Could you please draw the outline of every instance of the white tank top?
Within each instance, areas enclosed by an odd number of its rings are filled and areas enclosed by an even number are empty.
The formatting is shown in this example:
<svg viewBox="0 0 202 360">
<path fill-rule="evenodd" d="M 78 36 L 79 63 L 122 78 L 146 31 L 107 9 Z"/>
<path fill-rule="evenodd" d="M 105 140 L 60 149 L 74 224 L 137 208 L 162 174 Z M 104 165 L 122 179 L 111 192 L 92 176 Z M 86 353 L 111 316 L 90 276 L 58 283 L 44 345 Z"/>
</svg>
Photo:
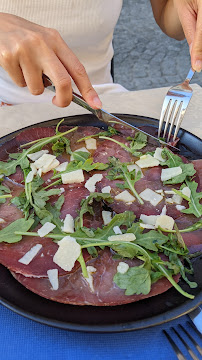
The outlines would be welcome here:
<svg viewBox="0 0 202 360">
<path fill-rule="evenodd" d="M 118 20 L 122 5 L 122 0 L 0 0 L 0 12 L 10 13 L 24 18 L 40 25 L 57 29 L 67 44 L 77 56 L 86 69 L 92 83 L 98 93 L 108 90 L 119 90 L 122 88 L 116 84 L 112 84 L 112 80 L 110 71 L 111 67 L 111 60 L 113 56 L 113 52 L 112 41 L 114 28 Z M 44 94 L 37 96 L 29 94 L 27 88 L 20 88 L 14 84 L 5 71 L 0 66 L 0 100 L 11 103 L 17 103 L 31 101 L 44 101 Z M 48 98 L 52 97 L 52 93 Z"/>
</svg>

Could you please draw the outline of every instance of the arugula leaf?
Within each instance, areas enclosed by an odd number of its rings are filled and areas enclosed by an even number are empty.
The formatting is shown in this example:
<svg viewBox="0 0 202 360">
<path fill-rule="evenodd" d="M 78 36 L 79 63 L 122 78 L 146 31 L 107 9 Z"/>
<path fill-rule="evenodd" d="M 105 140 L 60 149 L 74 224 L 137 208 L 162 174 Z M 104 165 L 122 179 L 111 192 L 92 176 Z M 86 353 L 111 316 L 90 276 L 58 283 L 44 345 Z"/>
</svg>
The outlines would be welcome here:
<svg viewBox="0 0 202 360">
<path fill-rule="evenodd" d="M 202 197 L 202 192 L 196 192 L 198 185 L 195 181 L 190 181 L 186 180 L 186 183 L 190 190 L 191 190 L 191 194 L 189 202 L 188 201 L 189 208 L 187 209 L 182 210 L 183 213 L 189 214 L 193 214 L 197 217 L 198 217 L 202 216 L 202 204 L 199 202 Z"/>
<path fill-rule="evenodd" d="M 56 156 L 58 156 L 64 153 L 71 154 L 72 152 L 70 146 L 70 140 L 67 138 L 63 136 L 61 136 L 52 146 L 53 154 Z"/>
<path fill-rule="evenodd" d="M 202 192 L 196 192 L 198 185 L 195 181 L 190 181 L 186 180 L 186 186 L 188 186 L 191 191 L 191 193 L 190 198 L 183 194 L 181 190 L 183 189 L 185 185 L 185 184 L 182 185 L 180 189 L 180 190 L 172 189 L 175 193 L 179 195 L 183 198 L 188 201 L 188 203 L 189 207 L 186 209 L 180 211 L 187 214 L 192 214 L 196 216 L 198 218 L 202 216 L 202 204 L 200 204 L 200 200 L 202 199 Z M 194 224 L 192 227 L 195 230 Z"/>
<path fill-rule="evenodd" d="M 109 137 L 120 133 L 114 128 L 109 126 L 107 130 L 105 131 L 99 132 L 99 133 L 87 136 L 84 137 L 79 139 L 79 140 L 76 141 L 79 142 L 86 140 L 87 139 L 88 139 L 101 136 L 107 136 Z"/>
<path fill-rule="evenodd" d="M 190 163 L 191 164 L 186 164 L 182 163 L 184 164 L 180 164 L 181 170 L 182 168 L 182 173 L 176 176 L 169 180 L 162 182 L 165 184 L 176 184 L 181 183 L 188 177 L 189 177 L 193 176 L 196 172 L 195 168 L 194 170 L 194 165 Z"/>
<path fill-rule="evenodd" d="M 183 164 L 183 160 L 177 155 L 176 155 L 172 152 L 166 147 L 164 148 L 163 149 L 161 155 L 164 159 L 168 159 L 166 161 L 161 163 L 161 166 L 176 167 L 181 166 L 179 165 Z"/>
<path fill-rule="evenodd" d="M 109 164 L 99 163 L 100 162 L 94 163 L 93 162 L 93 158 L 87 158 L 87 160 L 77 161 L 72 161 L 67 165 L 66 170 L 53 175 L 51 179 L 54 179 L 61 178 L 61 175 L 67 173 L 77 170 L 81 169 L 85 171 L 89 172 L 93 170 L 104 170 L 108 168 L 109 166 Z M 83 154 L 87 154 L 89 153 L 83 152 Z"/>
<path fill-rule="evenodd" d="M 15 232 L 16 231 L 20 229 L 21 229 L 22 232 L 27 232 L 31 227 L 34 222 L 34 220 L 32 219 L 25 220 L 24 217 L 13 222 L 6 227 L 1 230 L 0 233 L 0 244 L 1 242 L 12 243 L 18 242 L 22 239 L 22 235 L 16 235 Z"/>
<path fill-rule="evenodd" d="M 134 156 L 140 156 L 141 153 L 137 152 L 136 154 L 136 150 L 139 150 L 146 146 L 147 142 L 147 135 L 143 133 L 139 132 L 137 132 L 134 137 L 135 138 L 129 137 L 127 137 L 127 140 L 131 140 L 130 145 L 131 152 L 133 155 Z"/>
<path fill-rule="evenodd" d="M 136 234 L 136 238 L 134 242 L 145 248 L 149 250 L 156 251 L 158 251 L 158 245 L 160 245 L 164 244 L 169 240 L 168 236 L 165 235 L 155 230 L 152 230 L 148 232 L 143 234 L 137 235 Z"/>
<path fill-rule="evenodd" d="M 124 180 L 124 184 L 116 184 L 116 186 L 122 189 L 129 189 L 137 199 L 140 204 L 144 203 L 135 189 L 134 185 L 141 177 L 141 173 L 139 170 L 136 174 L 136 172 L 135 168 L 133 171 L 129 172 L 127 168 L 127 164 L 125 163 L 121 163 L 120 160 L 119 160 L 114 157 L 110 157 L 109 160 L 110 169 L 107 176 L 106 177 L 111 180 L 114 180 L 119 179 Z"/>
<path fill-rule="evenodd" d="M 22 153 L 16 153 L 16 158 L 13 160 L 9 159 L 8 161 L 0 161 L 0 174 L 5 174 L 3 175 L 8 176 L 16 172 L 17 165 L 21 167 L 21 169 L 25 169 L 29 167 L 29 161 L 27 157 L 27 151 L 23 149 Z"/>
<path fill-rule="evenodd" d="M 109 203 L 113 202 L 113 200 L 110 194 L 106 193 L 100 193 L 94 192 L 89 195 L 87 199 L 83 199 L 81 202 L 81 209 L 80 209 L 78 217 L 75 220 L 75 229 L 77 229 L 83 227 L 83 217 L 85 213 L 89 213 L 92 215 L 94 215 L 94 213 L 92 205 L 94 200 L 99 201 L 104 200 L 108 202 Z"/>
<path fill-rule="evenodd" d="M 3 185 L 0 185 L 0 204 L 3 203 L 5 203 L 7 198 L 9 198 L 13 196 L 10 193 L 10 189 L 7 187 Z"/>
<path fill-rule="evenodd" d="M 128 152 L 132 154 L 133 156 L 138 157 L 142 155 L 142 153 L 141 152 L 137 152 L 137 148 L 141 149 L 143 147 L 146 145 L 144 141 L 143 143 L 139 142 L 136 143 L 135 140 L 131 142 L 129 146 L 112 138 L 104 136 L 99 136 L 100 139 L 104 139 L 109 140 L 119 145 Z M 143 145 L 144 143 L 145 145 Z"/>
<path fill-rule="evenodd" d="M 81 161 L 83 163 L 89 158 L 90 154 L 89 152 L 80 151 L 76 151 L 72 153 L 72 155 L 74 159 L 74 160 L 79 161 Z"/>
<path fill-rule="evenodd" d="M 176 167 L 181 167 L 182 171 L 182 173 L 176 176 L 169 180 L 162 182 L 165 184 L 173 184 L 182 183 L 188 176 L 188 178 L 194 175 L 196 172 L 192 163 L 186 164 L 184 164 L 183 160 L 177 155 L 173 154 L 171 151 L 166 148 L 164 148 L 162 152 L 162 157 L 168 159 L 164 162 L 161 162 L 161 166 Z"/>
<path fill-rule="evenodd" d="M 29 149 L 25 150 L 24 150 L 20 153 L 16 153 L 16 155 L 12 154 L 12 158 L 14 155 L 14 160 L 10 160 L 5 162 L 4 161 L 0 161 L 0 174 L 5 174 L 3 175 L 8 176 L 16 172 L 16 167 L 19 166 L 23 169 L 27 169 L 29 166 L 29 161 L 27 157 L 28 154 L 40 150 L 46 145 L 49 143 L 54 142 L 58 139 L 71 132 L 76 130 L 79 127 L 75 127 L 63 133 L 49 137 L 44 138 L 32 141 L 32 142 L 23 145 L 20 147 L 26 147 L 32 144 L 34 144 Z"/>
<path fill-rule="evenodd" d="M 137 266 L 135 267 L 130 267 L 126 273 L 122 274 L 117 272 L 114 277 L 113 280 L 119 288 L 124 289 L 126 289 L 125 294 L 125 295 L 142 294 L 146 295 L 150 292 L 151 288 L 151 279 L 149 270 L 141 266 Z"/>
</svg>

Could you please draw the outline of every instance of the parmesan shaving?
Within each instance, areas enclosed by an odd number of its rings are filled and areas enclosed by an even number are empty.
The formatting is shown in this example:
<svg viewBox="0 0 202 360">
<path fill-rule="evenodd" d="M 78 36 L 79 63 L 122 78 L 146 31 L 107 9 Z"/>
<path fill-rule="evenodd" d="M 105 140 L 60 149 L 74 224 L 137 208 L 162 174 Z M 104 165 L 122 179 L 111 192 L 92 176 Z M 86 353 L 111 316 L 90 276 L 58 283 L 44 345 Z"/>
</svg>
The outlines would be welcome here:
<svg viewBox="0 0 202 360">
<path fill-rule="evenodd" d="M 55 254 L 53 258 L 53 262 L 54 262 L 64 270 L 67 271 L 71 271 L 73 268 L 75 263 L 81 252 L 81 248 L 79 244 L 76 241 L 76 239 L 70 236 L 65 236 L 62 240 L 58 241 L 58 249 Z"/>
<path fill-rule="evenodd" d="M 57 226 L 49 222 L 46 222 L 37 232 L 40 237 L 43 237 L 51 232 L 51 231 Z"/>
<path fill-rule="evenodd" d="M 34 258 L 38 253 L 42 247 L 42 245 L 41 244 L 37 244 L 31 248 L 27 253 L 25 253 L 23 257 L 18 260 L 18 262 L 19 262 L 25 265 L 29 265 L 29 264 Z"/>
<path fill-rule="evenodd" d="M 47 272 L 48 277 L 52 287 L 51 289 L 54 290 L 58 290 L 59 286 L 58 271 L 58 269 L 49 269 Z"/>
<path fill-rule="evenodd" d="M 95 192 L 95 185 L 96 183 L 101 181 L 103 177 L 103 175 L 101 174 L 95 174 L 89 178 L 86 182 L 85 184 L 85 188 L 86 188 L 91 192 Z"/>
</svg>

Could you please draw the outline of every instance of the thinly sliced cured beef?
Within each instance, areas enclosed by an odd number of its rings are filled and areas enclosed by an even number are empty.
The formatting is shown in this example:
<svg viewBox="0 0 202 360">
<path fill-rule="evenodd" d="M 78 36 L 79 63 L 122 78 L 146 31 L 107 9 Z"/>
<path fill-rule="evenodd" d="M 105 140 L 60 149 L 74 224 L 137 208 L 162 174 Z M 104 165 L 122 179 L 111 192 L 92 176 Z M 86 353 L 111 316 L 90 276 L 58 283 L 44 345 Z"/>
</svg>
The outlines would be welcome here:
<svg viewBox="0 0 202 360">
<path fill-rule="evenodd" d="M 98 162 L 107 163 L 109 157 L 113 156 L 117 158 L 122 162 L 128 162 L 132 161 L 132 157 L 131 154 L 124 149 L 119 145 L 109 140 L 100 140 L 98 144 L 97 148 L 93 154 L 94 162 Z M 118 135 L 116 135 L 112 137 L 114 139 L 127 145 L 128 145 L 128 141 L 123 137 Z"/>
<path fill-rule="evenodd" d="M 5 266 L 11 270 L 24 275 L 28 277 L 47 277 L 47 271 L 50 269 L 55 268 L 59 270 L 59 275 L 63 275 L 69 273 L 62 269 L 57 265 L 53 261 L 53 257 L 56 252 L 58 248 L 58 245 L 48 238 L 44 238 L 24 236 L 20 242 L 12 244 L 0 243 L 0 263 Z M 29 265 L 24 265 L 18 261 L 36 244 L 41 244 L 42 247 L 36 256 L 32 260 Z M 77 261 L 74 267 L 71 272 L 74 272 L 80 265 Z M 90 257 L 86 250 L 84 253 L 84 257 L 86 260 Z"/>
<path fill-rule="evenodd" d="M 53 127 L 37 127 L 35 128 L 29 128 L 21 132 L 16 136 L 16 140 L 18 144 L 18 146 L 32 141 L 47 137 L 50 137 L 55 135 L 55 128 Z"/>
<path fill-rule="evenodd" d="M 61 276 L 59 279 L 59 286 L 58 290 L 52 290 L 51 285 L 48 279 L 39 279 L 29 278 L 22 275 L 13 273 L 13 275 L 19 282 L 32 291 L 43 297 L 59 302 L 70 304 L 81 305 L 110 306 L 119 305 L 137 301 L 160 294 L 168 290 L 172 286 L 167 279 L 163 278 L 154 284 L 152 286 L 150 293 L 147 295 L 139 294 L 141 295 L 133 295 L 129 296 L 125 295 L 125 290 L 120 289 L 113 281 L 113 278 L 117 271 L 117 267 L 120 261 L 121 260 L 115 259 L 109 249 L 105 249 L 98 257 L 87 262 L 87 265 L 90 265 L 96 268 L 96 272 L 93 275 L 93 283 L 94 291 L 89 287 L 89 283 L 83 277 L 80 268 L 72 274 L 65 276 Z M 123 260 L 133 266 L 139 265 L 138 260 Z M 175 281 L 179 281 L 179 276 L 175 276 Z"/>
<path fill-rule="evenodd" d="M 1 229 L 7 226 L 14 221 L 18 219 L 23 217 L 23 214 L 21 210 L 19 209 L 14 205 L 10 203 L 10 198 L 8 198 L 6 202 L 2 204 L 0 204 L 0 218 L 4 220 L 6 222 L 2 222 L 0 225 L 0 229 Z M 5 180 L 2 184 L 10 189 L 10 194 L 11 194 L 13 198 L 19 196 L 19 195 L 24 189 L 22 186 L 15 184 L 7 180 Z"/>
</svg>

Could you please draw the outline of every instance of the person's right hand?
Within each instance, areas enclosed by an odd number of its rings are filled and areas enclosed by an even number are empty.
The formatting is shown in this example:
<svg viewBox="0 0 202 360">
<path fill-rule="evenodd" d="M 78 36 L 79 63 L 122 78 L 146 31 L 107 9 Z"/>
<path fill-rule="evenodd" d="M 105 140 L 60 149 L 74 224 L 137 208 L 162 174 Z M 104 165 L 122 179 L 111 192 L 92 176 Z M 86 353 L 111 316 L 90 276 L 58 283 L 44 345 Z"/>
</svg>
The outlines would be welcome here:
<svg viewBox="0 0 202 360">
<path fill-rule="evenodd" d="M 51 79 L 55 86 L 56 90 L 56 95 L 53 99 L 53 103 L 58 106 L 63 107 L 68 106 L 72 99 L 72 93 L 71 78 L 72 78 L 82 95 L 89 105 L 96 109 L 101 107 L 101 103 L 97 94 L 93 88 L 84 68 L 76 56 L 67 45 L 56 30 L 40 26 L 24 19 L 10 14 L 0 13 L 0 64 L 18 86 L 23 87 L 27 86 L 30 92 L 34 95 L 39 95 L 43 93 L 44 87 L 42 76 L 44 73 Z"/>
</svg>

